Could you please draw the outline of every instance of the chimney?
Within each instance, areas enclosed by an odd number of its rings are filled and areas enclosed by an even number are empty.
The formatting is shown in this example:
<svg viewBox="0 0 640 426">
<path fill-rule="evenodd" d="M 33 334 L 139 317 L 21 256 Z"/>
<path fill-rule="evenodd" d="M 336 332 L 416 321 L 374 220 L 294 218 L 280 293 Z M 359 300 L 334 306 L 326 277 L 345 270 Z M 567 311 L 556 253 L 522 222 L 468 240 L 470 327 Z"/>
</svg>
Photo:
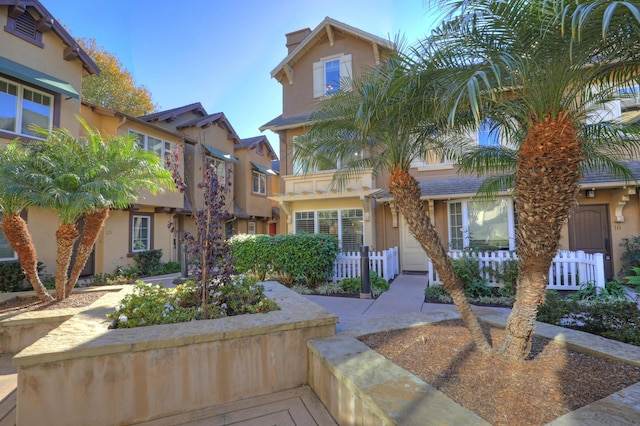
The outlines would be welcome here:
<svg viewBox="0 0 640 426">
<path fill-rule="evenodd" d="M 288 49 L 288 53 L 295 49 L 311 32 L 310 28 L 303 29 L 286 34 L 287 41 L 286 45 Z"/>
</svg>

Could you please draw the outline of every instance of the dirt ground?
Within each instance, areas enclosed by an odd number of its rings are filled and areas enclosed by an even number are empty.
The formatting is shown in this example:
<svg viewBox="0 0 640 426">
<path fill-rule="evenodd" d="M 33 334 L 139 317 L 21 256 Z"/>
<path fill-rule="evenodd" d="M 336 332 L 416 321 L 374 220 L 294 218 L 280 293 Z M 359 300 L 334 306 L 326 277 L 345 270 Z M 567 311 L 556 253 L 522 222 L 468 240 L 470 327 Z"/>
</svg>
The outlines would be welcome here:
<svg viewBox="0 0 640 426">
<path fill-rule="evenodd" d="M 39 302 L 37 297 L 16 298 L 0 304 L 0 315 L 10 313 L 20 313 L 32 311 L 52 310 L 53 309 L 72 308 L 88 306 L 106 293 L 105 291 L 94 292 L 72 293 L 68 298 L 61 301 L 55 301 L 47 303 L 43 303 Z"/>
<path fill-rule="evenodd" d="M 616 361 L 595 357 L 570 350 L 546 339 L 534 338 L 530 357 L 524 362 L 508 362 L 495 355 L 484 355 L 475 350 L 469 333 L 460 320 L 452 320 L 420 327 L 365 336 L 360 340 L 396 364 L 411 372 L 494 425 L 543 425 L 568 412 L 598 400 L 640 381 L 640 367 L 635 367 Z M 493 346 L 498 348 L 504 336 L 504 330 L 486 326 L 490 333 Z"/>
</svg>

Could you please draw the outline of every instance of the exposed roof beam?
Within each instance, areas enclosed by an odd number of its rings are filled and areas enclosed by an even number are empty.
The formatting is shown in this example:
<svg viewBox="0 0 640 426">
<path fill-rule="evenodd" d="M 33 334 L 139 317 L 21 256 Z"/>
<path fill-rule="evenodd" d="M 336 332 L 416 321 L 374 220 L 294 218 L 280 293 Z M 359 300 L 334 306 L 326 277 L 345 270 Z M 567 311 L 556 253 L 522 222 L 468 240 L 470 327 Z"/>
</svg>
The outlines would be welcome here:
<svg viewBox="0 0 640 426">
<path fill-rule="evenodd" d="M 334 37 L 334 31 L 332 26 L 328 23 L 325 26 L 325 27 L 329 41 L 330 46 L 332 46 L 333 47 L 335 42 Z"/>
<path fill-rule="evenodd" d="M 288 64 L 283 65 L 283 69 L 288 80 L 288 82 L 291 86 L 293 83 L 293 71 L 292 67 Z"/>
<path fill-rule="evenodd" d="M 374 55 L 375 63 L 378 64 L 380 63 L 380 54 L 378 44 L 374 41 L 372 41 L 373 55 Z"/>
</svg>

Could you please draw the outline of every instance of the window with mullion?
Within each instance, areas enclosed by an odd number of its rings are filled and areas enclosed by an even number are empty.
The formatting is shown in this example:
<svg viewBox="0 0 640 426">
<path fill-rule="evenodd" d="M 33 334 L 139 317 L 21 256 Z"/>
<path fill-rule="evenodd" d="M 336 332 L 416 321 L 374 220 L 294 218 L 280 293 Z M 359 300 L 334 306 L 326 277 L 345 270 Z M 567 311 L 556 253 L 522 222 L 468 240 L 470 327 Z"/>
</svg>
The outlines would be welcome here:
<svg viewBox="0 0 640 426">
<path fill-rule="evenodd" d="M 38 137 L 38 133 L 31 126 L 35 126 L 46 129 L 51 129 L 53 124 L 53 96 L 40 91 L 17 84 L 0 78 L 0 130 L 8 131 L 12 133 L 25 135 L 33 137 Z"/>
<path fill-rule="evenodd" d="M 137 252 L 150 250 L 152 249 L 151 238 L 152 229 L 151 228 L 151 215 L 133 215 L 132 219 L 131 234 L 131 252 Z"/>
<path fill-rule="evenodd" d="M 266 175 L 263 173 L 253 169 L 252 176 L 252 192 L 257 194 L 266 195 Z"/>
</svg>

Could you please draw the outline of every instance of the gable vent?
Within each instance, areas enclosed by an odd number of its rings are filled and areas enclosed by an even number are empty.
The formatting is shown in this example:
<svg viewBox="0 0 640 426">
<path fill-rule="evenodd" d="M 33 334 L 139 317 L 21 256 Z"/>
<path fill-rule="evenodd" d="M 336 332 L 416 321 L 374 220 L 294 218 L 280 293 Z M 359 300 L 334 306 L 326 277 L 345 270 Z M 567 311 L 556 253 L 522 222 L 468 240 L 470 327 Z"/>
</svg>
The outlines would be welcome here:
<svg viewBox="0 0 640 426">
<path fill-rule="evenodd" d="M 24 36 L 32 39 L 36 39 L 37 35 L 37 24 L 35 19 L 27 12 L 25 12 L 16 19 L 15 24 L 15 31 L 20 34 Z"/>
</svg>

